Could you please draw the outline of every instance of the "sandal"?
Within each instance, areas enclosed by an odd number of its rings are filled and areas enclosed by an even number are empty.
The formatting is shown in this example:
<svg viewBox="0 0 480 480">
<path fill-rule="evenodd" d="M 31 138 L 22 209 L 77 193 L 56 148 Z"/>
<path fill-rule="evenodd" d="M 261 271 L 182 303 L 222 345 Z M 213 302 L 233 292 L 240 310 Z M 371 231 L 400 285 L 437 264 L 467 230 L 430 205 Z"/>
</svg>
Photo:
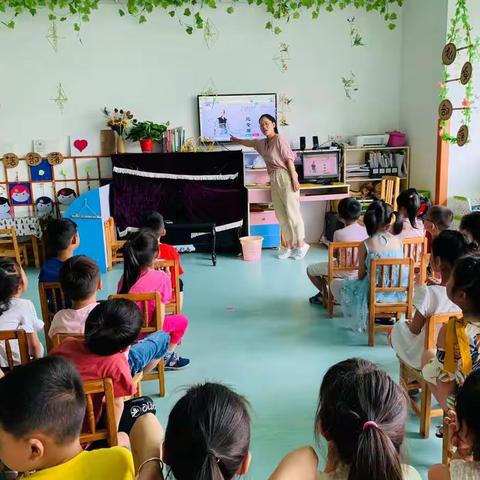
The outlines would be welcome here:
<svg viewBox="0 0 480 480">
<path fill-rule="evenodd" d="M 309 302 L 310 304 L 323 305 L 323 298 L 321 293 L 320 292 L 315 295 L 309 298 Z"/>
</svg>

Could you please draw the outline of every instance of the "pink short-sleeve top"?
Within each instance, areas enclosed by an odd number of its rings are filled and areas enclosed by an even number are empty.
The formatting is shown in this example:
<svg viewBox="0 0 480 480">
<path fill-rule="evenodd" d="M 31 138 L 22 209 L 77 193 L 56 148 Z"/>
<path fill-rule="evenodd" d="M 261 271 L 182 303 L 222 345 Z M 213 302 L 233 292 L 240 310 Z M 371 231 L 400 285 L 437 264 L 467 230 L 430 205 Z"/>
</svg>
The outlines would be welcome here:
<svg viewBox="0 0 480 480">
<path fill-rule="evenodd" d="M 271 139 L 254 140 L 254 148 L 263 158 L 266 164 L 268 173 L 270 174 L 274 171 L 280 169 L 287 169 L 287 164 L 289 160 L 294 161 L 297 155 L 292 150 L 287 140 L 283 137 L 277 134 Z"/>
</svg>

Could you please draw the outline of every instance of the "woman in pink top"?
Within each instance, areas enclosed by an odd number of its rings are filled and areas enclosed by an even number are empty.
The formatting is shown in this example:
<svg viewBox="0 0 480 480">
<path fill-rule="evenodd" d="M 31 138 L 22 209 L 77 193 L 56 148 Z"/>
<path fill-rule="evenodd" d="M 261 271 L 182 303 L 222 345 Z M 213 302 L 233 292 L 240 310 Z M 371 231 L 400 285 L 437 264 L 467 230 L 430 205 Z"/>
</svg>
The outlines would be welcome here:
<svg viewBox="0 0 480 480">
<path fill-rule="evenodd" d="M 286 244 L 286 248 L 281 248 L 278 256 L 279 260 L 291 257 L 296 260 L 304 259 L 310 245 L 304 242 L 305 230 L 300 208 L 300 186 L 294 164 L 296 156 L 290 147 L 286 139 L 278 134 L 276 119 L 270 115 L 264 114 L 259 118 L 260 128 L 266 138 L 259 140 L 245 140 L 231 136 L 231 141 L 245 146 L 254 148 L 264 159 L 270 176 L 272 200 L 277 218 L 279 222 L 283 238 Z"/>
<path fill-rule="evenodd" d="M 397 208 L 398 210 L 396 220 L 391 229 L 393 234 L 398 235 L 400 239 L 412 238 L 425 236 L 425 231 L 423 223 L 417 216 L 422 204 L 421 198 L 416 189 L 412 188 L 403 191 L 397 198 Z"/>
<path fill-rule="evenodd" d="M 149 231 L 142 230 L 126 243 L 123 249 L 124 259 L 124 272 L 118 284 L 118 293 L 136 293 L 159 292 L 163 304 L 169 303 L 172 297 L 172 287 L 170 278 L 165 272 L 153 269 L 153 264 L 158 255 L 158 238 Z M 178 356 L 174 351 L 175 347 L 181 342 L 189 322 L 185 315 L 166 315 L 162 329 L 170 335 L 170 344 L 164 359 L 166 370 L 177 370 L 189 366 L 190 360 Z M 148 305 L 148 317 L 150 323 L 155 310 L 155 302 L 151 301 Z M 138 306 L 143 309 L 143 304 Z"/>
</svg>

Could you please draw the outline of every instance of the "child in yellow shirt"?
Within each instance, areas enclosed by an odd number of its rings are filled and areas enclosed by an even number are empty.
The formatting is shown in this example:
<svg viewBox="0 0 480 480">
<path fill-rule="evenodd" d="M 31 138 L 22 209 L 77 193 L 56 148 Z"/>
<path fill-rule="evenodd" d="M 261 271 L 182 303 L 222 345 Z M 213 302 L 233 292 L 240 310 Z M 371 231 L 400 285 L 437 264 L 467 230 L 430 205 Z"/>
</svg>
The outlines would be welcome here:
<svg viewBox="0 0 480 480">
<path fill-rule="evenodd" d="M 117 480 L 134 480 L 134 468 L 131 454 L 126 448 L 116 447 L 83 452 L 80 442 L 80 435 L 85 413 L 85 398 L 82 383 L 79 376 L 71 362 L 59 356 L 53 356 L 38 360 L 26 365 L 17 367 L 0 380 L 0 461 L 12 470 L 21 472 L 20 478 L 28 477 L 29 480 L 103 480 L 109 478 Z"/>
</svg>

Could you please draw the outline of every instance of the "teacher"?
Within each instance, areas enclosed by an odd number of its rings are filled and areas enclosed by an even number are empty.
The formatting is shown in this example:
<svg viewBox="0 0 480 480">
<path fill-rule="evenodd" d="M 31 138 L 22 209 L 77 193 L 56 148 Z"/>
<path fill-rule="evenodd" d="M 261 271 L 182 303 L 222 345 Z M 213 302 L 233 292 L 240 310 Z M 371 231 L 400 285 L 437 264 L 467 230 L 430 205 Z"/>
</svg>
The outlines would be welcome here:
<svg viewBox="0 0 480 480">
<path fill-rule="evenodd" d="M 304 240 L 305 230 L 300 208 L 300 186 L 294 164 L 296 156 L 285 138 L 279 135 L 275 118 L 267 113 L 259 118 L 260 129 L 266 139 L 247 140 L 231 137 L 231 142 L 254 148 L 264 159 L 271 181 L 271 196 L 276 215 L 279 222 L 283 239 L 286 247 L 281 246 L 278 256 L 279 259 L 292 258 L 296 260 L 302 260 L 308 252 L 309 246 Z"/>
</svg>

